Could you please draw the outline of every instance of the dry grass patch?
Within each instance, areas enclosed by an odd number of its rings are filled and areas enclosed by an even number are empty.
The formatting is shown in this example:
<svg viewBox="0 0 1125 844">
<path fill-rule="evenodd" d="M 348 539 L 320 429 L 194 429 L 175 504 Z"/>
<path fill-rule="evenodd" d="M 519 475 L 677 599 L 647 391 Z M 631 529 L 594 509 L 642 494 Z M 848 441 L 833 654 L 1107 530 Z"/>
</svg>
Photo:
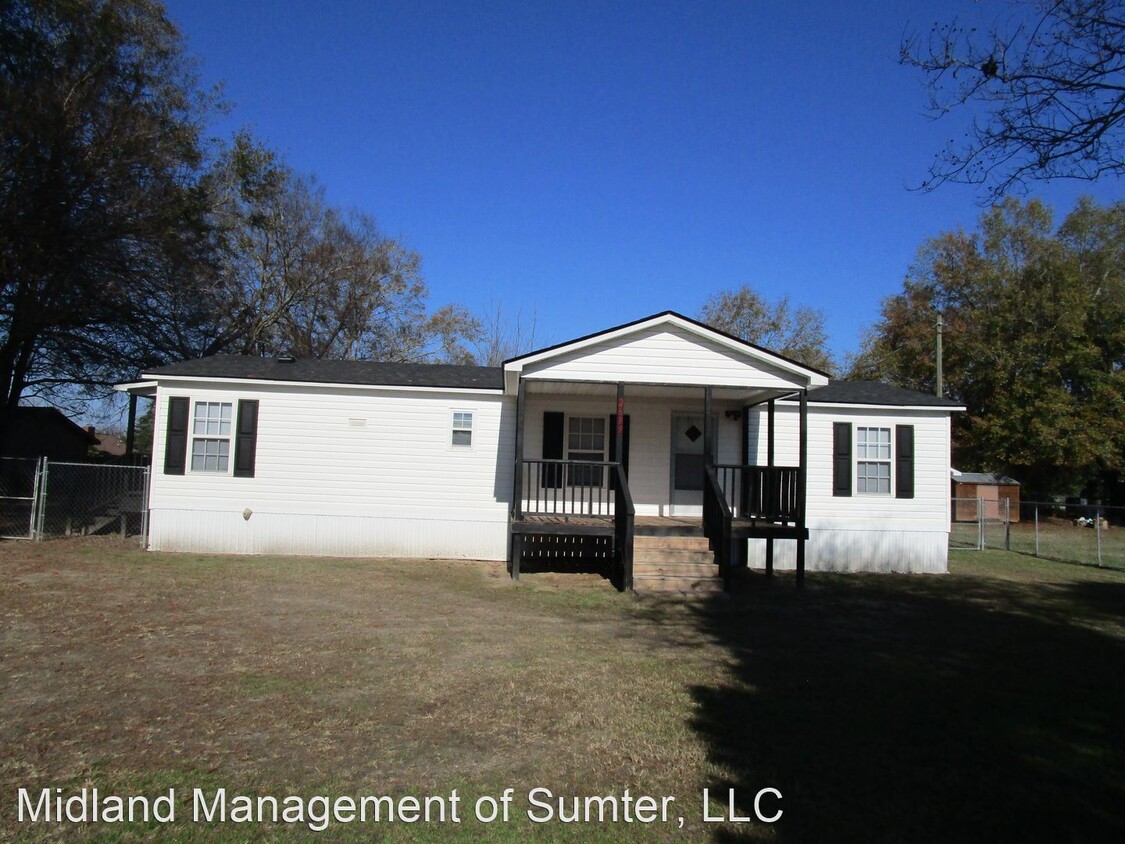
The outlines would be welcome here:
<svg viewBox="0 0 1125 844">
<path fill-rule="evenodd" d="M 16 822 L 16 788 L 95 786 L 119 794 L 207 791 L 275 795 L 460 794 L 465 802 L 515 787 L 517 821 L 506 825 L 335 825 L 330 839 L 465 840 L 580 839 L 842 841 L 964 841 L 985 830 L 993 840 L 1052 837 L 1107 841 L 1125 827 L 1125 741 L 1121 718 L 1125 576 L 1001 555 L 963 555 L 946 577 L 811 576 L 806 590 L 752 576 L 744 594 L 694 604 L 617 594 L 598 577 L 534 574 L 512 585 L 498 563 L 226 557 L 144 553 L 112 539 L 42 543 L 4 543 L 0 568 L 0 838 L 135 840 L 158 834 L 171 840 L 304 839 L 310 831 L 294 825 L 67 826 Z M 540 785 L 563 794 L 673 794 L 686 825 L 531 825 L 523 815 L 527 790 Z M 782 823 L 729 826 L 702 824 L 698 795 L 704 787 L 737 787 L 743 811 L 756 788 L 775 785 L 784 795 Z"/>
</svg>

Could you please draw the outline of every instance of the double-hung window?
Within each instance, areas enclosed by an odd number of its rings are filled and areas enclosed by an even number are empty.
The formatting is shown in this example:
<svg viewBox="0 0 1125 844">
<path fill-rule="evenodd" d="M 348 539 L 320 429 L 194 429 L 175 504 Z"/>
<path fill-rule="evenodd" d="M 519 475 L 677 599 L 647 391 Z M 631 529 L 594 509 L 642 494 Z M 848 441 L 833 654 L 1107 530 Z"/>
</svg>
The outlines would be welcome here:
<svg viewBox="0 0 1125 844">
<path fill-rule="evenodd" d="M 194 406 L 191 447 L 191 472 L 228 472 L 230 464 L 232 426 L 232 402 L 196 402 Z"/>
<path fill-rule="evenodd" d="M 856 491 L 860 494 L 890 495 L 892 489 L 891 484 L 892 449 L 890 428 L 878 427 L 856 427 Z"/>
<path fill-rule="evenodd" d="M 454 446 L 471 447 L 472 443 L 473 413 L 466 411 L 454 411 L 452 415 L 452 427 L 451 444 Z"/>
<path fill-rule="evenodd" d="M 573 416 L 568 418 L 567 437 L 567 458 L 571 461 L 580 461 L 596 463 L 604 462 L 606 458 L 607 421 L 606 417 L 581 417 Z M 573 466 L 570 471 L 569 486 L 601 486 L 603 482 L 603 466 Z"/>
</svg>

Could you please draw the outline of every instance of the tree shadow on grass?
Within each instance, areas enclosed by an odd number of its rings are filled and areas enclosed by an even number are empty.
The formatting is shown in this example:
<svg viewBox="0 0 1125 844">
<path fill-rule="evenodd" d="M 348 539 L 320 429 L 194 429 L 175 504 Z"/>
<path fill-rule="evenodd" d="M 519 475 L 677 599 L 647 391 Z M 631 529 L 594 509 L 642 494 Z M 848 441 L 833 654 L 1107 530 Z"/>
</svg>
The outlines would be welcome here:
<svg viewBox="0 0 1125 844">
<path fill-rule="evenodd" d="M 784 814 L 778 823 L 712 827 L 716 841 L 765 839 L 786 842 L 1070 842 L 1125 841 L 1125 583 L 1026 584 L 957 577 L 812 576 L 807 590 L 795 591 L 791 581 L 751 577 L 742 594 L 695 605 L 692 611 L 702 633 L 730 652 L 730 675 L 692 689 L 696 710 L 693 725 L 725 779 L 714 781 L 712 790 L 735 788 L 741 815 L 751 815 L 754 794 L 764 786 L 780 789 Z"/>
</svg>

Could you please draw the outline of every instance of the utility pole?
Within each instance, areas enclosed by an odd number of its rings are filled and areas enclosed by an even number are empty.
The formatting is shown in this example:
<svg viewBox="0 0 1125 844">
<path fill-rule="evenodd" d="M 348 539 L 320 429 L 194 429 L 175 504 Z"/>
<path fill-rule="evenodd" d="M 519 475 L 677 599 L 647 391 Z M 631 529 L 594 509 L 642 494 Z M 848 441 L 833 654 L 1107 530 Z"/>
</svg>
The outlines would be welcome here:
<svg viewBox="0 0 1125 844">
<path fill-rule="evenodd" d="M 935 395 L 939 397 L 943 396 L 943 351 L 942 347 L 943 319 L 942 314 L 939 312 L 937 316 L 936 329 L 936 368 Z"/>
</svg>

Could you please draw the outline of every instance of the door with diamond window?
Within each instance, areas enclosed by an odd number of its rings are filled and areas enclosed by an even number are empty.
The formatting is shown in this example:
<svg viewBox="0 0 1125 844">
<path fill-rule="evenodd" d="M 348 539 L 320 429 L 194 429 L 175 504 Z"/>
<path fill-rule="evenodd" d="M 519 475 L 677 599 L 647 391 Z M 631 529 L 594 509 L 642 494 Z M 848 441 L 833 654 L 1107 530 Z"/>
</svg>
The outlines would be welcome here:
<svg viewBox="0 0 1125 844">
<path fill-rule="evenodd" d="M 704 463 L 704 419 L 702 415 L 673 415 L 672 420 L 672 434 L 670 515 L 693 516 L 702 514 L 702 498 Z M 716 420 L 712 418 L 712 430 L 717 431 Z M 713 434 L 713 441 L 717 439 Z"/>
</svg>

